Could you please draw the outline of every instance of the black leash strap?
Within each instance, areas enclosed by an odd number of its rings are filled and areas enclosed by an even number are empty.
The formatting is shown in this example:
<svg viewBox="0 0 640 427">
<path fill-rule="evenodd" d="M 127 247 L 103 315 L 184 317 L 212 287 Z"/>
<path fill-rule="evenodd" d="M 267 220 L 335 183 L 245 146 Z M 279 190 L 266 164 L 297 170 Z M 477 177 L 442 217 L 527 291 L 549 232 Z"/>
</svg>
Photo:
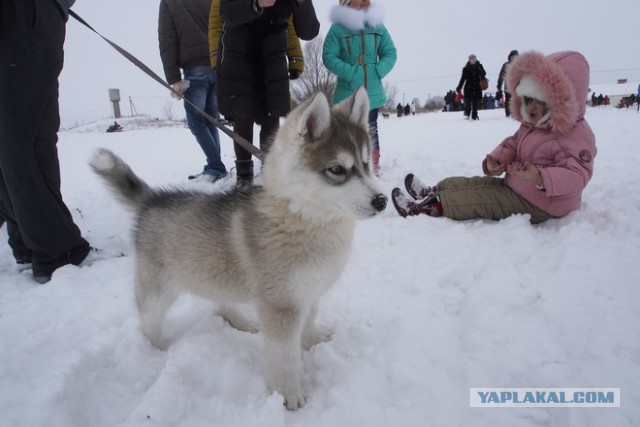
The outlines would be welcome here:
<svg viewBox="0 0 640 427">
<path fill-rule="evenodd" d="M 250 142 L 235 132 L 229 129 L 221 123 L 218 119 L 213 117 L 197 106 L 185 99 L 168 84 L 147 66 L 134 56 L 127 51 L 98 32 L 82 18 L 71 10 L 69 12 L 71 16 L 91 30 L 99 36 L 121 54 L 152 78 L 178 97 L 182 99 L 193 107 L 224 133 L 241 146 L 262 161 L 264 160 L 265 153 L 256 147 Z"/>
</svg>

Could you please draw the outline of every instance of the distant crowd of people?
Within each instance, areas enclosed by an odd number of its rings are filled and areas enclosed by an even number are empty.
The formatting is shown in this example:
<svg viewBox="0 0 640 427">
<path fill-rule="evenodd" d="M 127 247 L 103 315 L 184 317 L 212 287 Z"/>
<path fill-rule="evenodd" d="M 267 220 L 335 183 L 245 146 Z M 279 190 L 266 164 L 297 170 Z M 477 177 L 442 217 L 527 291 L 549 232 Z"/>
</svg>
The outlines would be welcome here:
<svg viewBox="0 0 640 427">
<path fill-rule="evenodd" d="M 479 110 L 491 110 L 505 107 L 504 97 L 498 97 L 490 93 L 485 93 L 482 98 L 478 107 Z M 450 90 L 444 97 L 445 104 L 442 109 L 443 112 L 460 111 L 464 111 L 464 105 L 463 98 L 456 99 L 456 93 L 454 90 Z"/>
<path fill-rule="evenodd" d="M 601 93 L 597 97 L 594 91 L 591 97 L 591 106 L 606 106 L 610 105 L 610 99 L 608 95 L 603 96 Z"/>
<path fill-rule="evenodd" d="M 412 101 L 409 105 L 409 103 L 404 106 L 400 103 L 397 104 L 396 108 L 397 116 L 400 117 L 404 116 L 415 115 L 416 113 L 416 105 L 415 101 Z"/>
<path fill-rule="evenodd" d="M 629 108 L 635 105 L 640 107 L 639 101 L 640 95 L 633 94 L 621 97 L 618 101 L 615 106 L 617 108 Z M 607 106 L 611 105 L 611 98 L 607 95 L 600 94 L 596 96 L 596 94 L 592 92 L 591 101 L 591 107 Z"/>
</svg>

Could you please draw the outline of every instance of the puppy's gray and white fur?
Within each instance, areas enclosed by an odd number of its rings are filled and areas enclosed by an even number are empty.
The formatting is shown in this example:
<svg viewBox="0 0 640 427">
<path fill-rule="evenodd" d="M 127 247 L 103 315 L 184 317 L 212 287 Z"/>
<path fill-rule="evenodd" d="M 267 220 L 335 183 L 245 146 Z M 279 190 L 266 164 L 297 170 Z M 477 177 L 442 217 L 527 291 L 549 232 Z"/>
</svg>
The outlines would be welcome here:
<svg viewBox="0 0 640 427">
<path fill-rule="evenodd" d="M 167 348 L 162 336 L 162 324 L 167 311 L 182 292 L 189 292 L 222 303 L 222 315 L 237 329 L 252 331 L 255 326 L 232 308 L 234 303 L 252 302 L 256 305 L 261 330 L 264 335 L 269 386 L 283 395 L 287 408 L 294 410 L 304 405 L 305 399 L 301 383 L 301 350 L 330 339 L 331 331 L 315 324 L 318 300 L 343 272 L 351 249 L 355 220 L 371 217 L 385 209 L 386 201 L 372 175 L 369 162 L 371 147 L 367 123 L 369 104 L 366 91 L 361 87 L 348 99 L 332 108 L 320 92 L 290 113 L 277 134 L 263 165 L 263 186 L 236 188 L 226 193 L 210 194 L 186 191 L 153 189 L 135 175 L 125 162 L 108 150 L 99 150 L 90 163 L 95 172 L 106 181 L 118 197 L 137 214 L 134 230 L 136 261 L 135 295 L 140 313 L 141 329 L 156 347 Z"/>
</svg>

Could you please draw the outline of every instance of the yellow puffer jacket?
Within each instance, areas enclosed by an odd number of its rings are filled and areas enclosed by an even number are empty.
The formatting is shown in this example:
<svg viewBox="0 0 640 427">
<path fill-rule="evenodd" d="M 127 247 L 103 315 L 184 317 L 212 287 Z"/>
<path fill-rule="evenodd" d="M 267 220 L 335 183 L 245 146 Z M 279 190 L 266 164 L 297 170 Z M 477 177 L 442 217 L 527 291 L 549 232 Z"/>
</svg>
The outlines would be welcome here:
<svg viewBox="0 0 640 427">
<path fill-rule="evenodd" d="M 218 46 L 220 37 L 223 27 L 223 22 L 220 16 L 220 0 L 212 0 L 209 18 L 208 31 L 210 58 L 210 63 L 213 70 L 217 67 Z M 301 73 L 304 71 L 304 62 L 303 53 L 300 41 L 294 29 L 292 18 L 289 20 L 287 54 L 289 65 L 289 71 L 295 70 Z"/>
</svg>

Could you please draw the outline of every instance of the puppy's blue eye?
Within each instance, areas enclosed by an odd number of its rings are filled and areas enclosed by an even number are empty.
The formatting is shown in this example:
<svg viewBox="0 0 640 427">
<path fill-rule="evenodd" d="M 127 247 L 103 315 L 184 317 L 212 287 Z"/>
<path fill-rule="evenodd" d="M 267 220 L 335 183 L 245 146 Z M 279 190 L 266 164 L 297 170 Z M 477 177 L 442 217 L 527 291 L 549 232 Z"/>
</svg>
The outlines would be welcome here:
<svg viewBox="0 0 640 427">
<path fill-rule="evenodd" d="M 328 169 L 329 172 L 335 175 L 343 175 L 346 173 L 346 169 L 341 165 L 334 165 Z"/>
</svg>

